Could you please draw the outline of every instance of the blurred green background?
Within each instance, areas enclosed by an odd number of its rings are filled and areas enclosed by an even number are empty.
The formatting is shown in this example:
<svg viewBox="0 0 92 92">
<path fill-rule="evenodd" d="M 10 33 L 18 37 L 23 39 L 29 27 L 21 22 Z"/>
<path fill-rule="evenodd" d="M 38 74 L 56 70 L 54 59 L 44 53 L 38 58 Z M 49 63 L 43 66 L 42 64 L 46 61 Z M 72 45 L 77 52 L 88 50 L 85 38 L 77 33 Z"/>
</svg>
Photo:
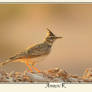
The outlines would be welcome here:
<svg viewBox="0 0 92 92">
<path fill-rule="evenodd" d="M 83 73 L 86 68 L 92 67 L 92 11 L 92 4 L 0 4 L 0 58 L 8 58 L 14 55 L 18 52 L 23 51 L 24 49 L 28 47 L 32 44 L 40 42 L 43 40 L 45 35 L 47 31 L 46 28 L 50 28 L 57 36 L 63 36 L 64 38 L 65 39 L 58 40 L 54 43 L 52 51 L 48 57 L 47 58 L 47 59 L 42 62 L 40 62 L 37 66 L 40 70 L 44 70 L 53 68 L 54 67 L 58 67 L 62 68 L 67 71 L 74 74 L 79 74 Z M 11 63 L 5 66 L 4 65 L 4 69 L 9 72 L 11 71 L 15 71 L 22 72 L 27 68 L 25 64 L 21 63 Z"/>
</svg>

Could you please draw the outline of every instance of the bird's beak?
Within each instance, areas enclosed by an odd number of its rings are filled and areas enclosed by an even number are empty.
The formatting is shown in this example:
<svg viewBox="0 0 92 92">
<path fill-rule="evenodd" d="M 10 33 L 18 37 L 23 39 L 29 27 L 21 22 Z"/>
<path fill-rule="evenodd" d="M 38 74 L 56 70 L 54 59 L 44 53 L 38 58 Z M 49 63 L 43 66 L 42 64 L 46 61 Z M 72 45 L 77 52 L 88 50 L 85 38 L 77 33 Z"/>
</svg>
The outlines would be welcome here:
<svg viewBox="0 0 92 92">
<path fill-rule="evenodd" d="M 64 37 L 56 37 L 56 39 L 59 39 Z"/>
</svg>

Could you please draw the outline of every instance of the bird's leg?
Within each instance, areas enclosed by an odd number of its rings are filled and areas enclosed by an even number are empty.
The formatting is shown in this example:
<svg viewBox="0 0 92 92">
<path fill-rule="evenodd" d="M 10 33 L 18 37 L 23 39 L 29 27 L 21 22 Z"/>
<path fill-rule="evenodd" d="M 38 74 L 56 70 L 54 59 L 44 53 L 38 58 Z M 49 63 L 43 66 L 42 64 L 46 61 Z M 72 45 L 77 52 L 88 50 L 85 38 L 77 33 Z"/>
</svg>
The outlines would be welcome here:
<svg viewBox="0 0 92 92">
<path fill-rule="evenodd" d="M 26 58 L 26 64 L 30 70 L 32 72 L 33 72 L 31 67 L 28 62 L 29 62 Z"/>
<path fill-rule="evenodd" d="M 38 72 L 39 72 L 41 71 L 32 65 L 32 68 Z"/>
<path fill-rule="evenodd" d="M 32 68 L 35 70 L 40 73 L 40 70 L 38 69 L 32 65 Z"/>
<path fill-rule="evenodd" d="M 40 73 L 40 70 L 35 67 L 33 62 L 32 64 L 31 64 L 33 69 L 38 72 Z"/>
</svg>

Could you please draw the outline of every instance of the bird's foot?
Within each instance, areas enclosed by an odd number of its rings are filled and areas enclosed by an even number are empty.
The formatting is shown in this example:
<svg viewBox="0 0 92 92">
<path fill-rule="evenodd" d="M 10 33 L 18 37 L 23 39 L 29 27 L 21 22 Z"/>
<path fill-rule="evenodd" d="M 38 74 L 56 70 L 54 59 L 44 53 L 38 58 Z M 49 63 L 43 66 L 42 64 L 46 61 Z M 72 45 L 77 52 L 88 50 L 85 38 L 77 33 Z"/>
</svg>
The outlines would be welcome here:
<svg viewBox="0 0 92 92">
<path fill-rule="evenodd" d="M 35 73 L 31 70 L 26 69 L 26 71 L 30 73 Z"/>
</svg>

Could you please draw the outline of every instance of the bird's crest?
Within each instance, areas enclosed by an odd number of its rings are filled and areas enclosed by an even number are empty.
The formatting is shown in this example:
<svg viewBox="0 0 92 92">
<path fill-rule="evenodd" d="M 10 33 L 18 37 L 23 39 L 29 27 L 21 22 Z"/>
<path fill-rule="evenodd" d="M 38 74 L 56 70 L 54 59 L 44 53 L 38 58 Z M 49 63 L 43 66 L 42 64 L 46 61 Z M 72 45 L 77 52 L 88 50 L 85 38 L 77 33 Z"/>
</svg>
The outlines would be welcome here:
<svg viewBox="0 0 92 92">
<path fill-rule="evenodd" d="M 48 31 L 47 36 L 55 36 L 51 31 L 51 30 L 47 28 Z"/>
</svg>

